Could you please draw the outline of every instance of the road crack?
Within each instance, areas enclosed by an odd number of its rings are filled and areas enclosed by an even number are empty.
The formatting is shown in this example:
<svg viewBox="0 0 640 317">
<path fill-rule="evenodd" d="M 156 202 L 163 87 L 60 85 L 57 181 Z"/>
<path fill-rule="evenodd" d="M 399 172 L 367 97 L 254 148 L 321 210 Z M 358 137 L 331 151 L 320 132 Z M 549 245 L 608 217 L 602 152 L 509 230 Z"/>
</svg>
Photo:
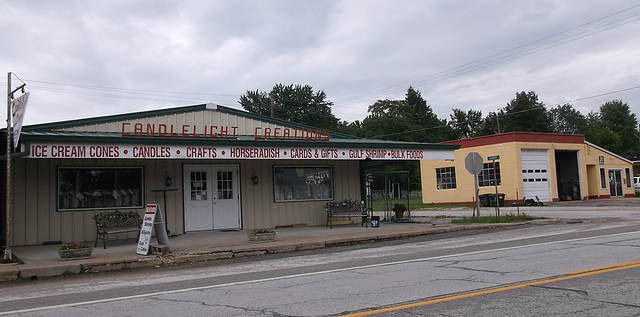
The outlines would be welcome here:
<svg viewBox="0 0 640 317">
<path fill-rule="evenodd" d="M 540 285 L 531 285 L 531 287 L 546 289 L 554 290 L 565 291 L 576 293 L 583 296 L 588 297 L 589 295 L 590 294 L 586 291 L 574 289 L 557 287 L 548 286 Z"/>
</svg>

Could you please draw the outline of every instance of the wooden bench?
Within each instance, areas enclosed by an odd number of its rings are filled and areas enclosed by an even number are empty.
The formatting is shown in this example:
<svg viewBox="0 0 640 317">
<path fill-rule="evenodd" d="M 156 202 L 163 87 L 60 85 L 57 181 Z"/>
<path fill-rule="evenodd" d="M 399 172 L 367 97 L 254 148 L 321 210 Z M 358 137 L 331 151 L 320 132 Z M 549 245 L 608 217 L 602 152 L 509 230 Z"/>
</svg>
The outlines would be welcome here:
<svg viewBox="0 0 640 317">
<path fill-rule="evenodd" d="M 126 212 L 112 211 L 114 212 L 101 212 L 95 215 L 93 218 L 96 225 L 96 239 L 94 247 L 97 247 L 97 244 L 100 237 L 102 238 L 104 250 L 106 247 L 106 234 L 113 234 L 131 232 L 139 232 L 141 229 L 142 219 L 138 212 L 134 211 Z"/>
<path fill-rule="evenodd" d="M 344 218 L 346 217 L 350 219 L 352 217 L 360 217 L 362 222 L 361 227 L 365 224 L 368 229 L 368 214 L 365 207 L 363 202 L 350 201 L 346 202 L 328 202 L 326 205 L 327 218 L 325 227 L 329 227 L 332 228 L 333 218 L 340 217 Z"/>
</svg>

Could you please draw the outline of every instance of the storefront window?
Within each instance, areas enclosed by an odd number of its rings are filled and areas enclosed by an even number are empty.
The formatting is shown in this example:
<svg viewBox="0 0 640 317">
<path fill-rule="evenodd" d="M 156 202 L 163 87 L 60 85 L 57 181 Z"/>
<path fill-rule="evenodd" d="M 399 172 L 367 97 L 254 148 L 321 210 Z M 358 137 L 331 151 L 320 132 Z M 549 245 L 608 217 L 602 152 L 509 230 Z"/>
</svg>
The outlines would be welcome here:
<svg viewBox="0 0 640 317">
<path fill-rule="evenodd" d="M 487 186 L 495 186 L 497 181 L 497 185 L 501 185 L 501 181 L 500 164 L 499 162 L 495 162 L 495 174 L 494 171 L 494 163 L 483 163 L 483 170 L 479 173 L 478 178 L 478 183 L 480 187 Z"/>
<path fill-rule="evenodd" d="M 457 188 L 456 181 L 455 167 L 447 167 L 443 168 L 436 168 L 436 180 L 438 190 L 447 189 L 453 189 Z"/>
<path fill-rule="evenodd" d="M 143 194 L 143 171 L 142 167 L 132 168 L 64 168 L 60 167 L 58 171 L 58 211 L 85 210 L 111 208 L 142 208 L 144 199 Z"/>
<path fill-rule="evenodd" d="M 295 167 L 274 167 L 274 200 L 277 202 L 299 201 L 320 200 L 333 200 L 333 180 L 331 167 Z"/>
</svg>

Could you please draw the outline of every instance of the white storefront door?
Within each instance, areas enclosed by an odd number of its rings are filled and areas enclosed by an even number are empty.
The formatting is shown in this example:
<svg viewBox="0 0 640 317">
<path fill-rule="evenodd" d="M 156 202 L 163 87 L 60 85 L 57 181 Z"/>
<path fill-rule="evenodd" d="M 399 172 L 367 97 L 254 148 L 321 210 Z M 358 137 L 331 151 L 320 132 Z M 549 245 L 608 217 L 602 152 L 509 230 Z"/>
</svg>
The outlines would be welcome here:
<svg viewBox="0 0 640 317">
<path fill-rule="evenodd" d="M 238 179 L 238 167 L 234 165 L 185 165 L 184 172 L 185 231 L 198 231 L 218 229 L 240 229 L 240 197 Z"/>
</svg>

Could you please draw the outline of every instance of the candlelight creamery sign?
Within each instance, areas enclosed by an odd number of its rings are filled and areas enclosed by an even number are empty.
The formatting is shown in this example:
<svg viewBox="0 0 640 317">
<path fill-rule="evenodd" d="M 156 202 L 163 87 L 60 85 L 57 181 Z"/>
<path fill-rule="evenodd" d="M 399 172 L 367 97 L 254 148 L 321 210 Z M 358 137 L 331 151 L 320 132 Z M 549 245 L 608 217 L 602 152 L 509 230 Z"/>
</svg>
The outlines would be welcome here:
<svg viewBox="0 0 640 317">
<path fill-rule="evenodd" d="M 193 125 L 187 124 L 183 125 L 147 123 L 149 124 L 124 122 L 122 124 L 121 135 L 127 137 L 161 137 L 206 138 L 237 139 L 238 127 L 236 126 L 200 125 Z M 259 140 L 263 139 L 272 140 L 292 140 L 315 141 L 329 141 L 330 137 L 329 130 L 311 129 L 302 129 L 278 127 L 272 128 L 254 127 L 254 139 Z"/>
<path fill-rule="evenodd" d="M 221 146 L 217 147 L 205 146 L 170 145 L 164 146 L 137 144 L 112 144 L 108 145 L 84 144 L 32 143 L 29 148 L 29 158 L 117 158 L 128 159 L 132 158 L 173 159 L 294 159 L 361 160 L 367 159 L 384 160 L 401 159 L 399 160 L 445 159 L 450 158 L 448 152 L 407 149 L 368 149 L 346 148 L 310 147 L 261 147 L 239 146 Z"/>
</svg>

